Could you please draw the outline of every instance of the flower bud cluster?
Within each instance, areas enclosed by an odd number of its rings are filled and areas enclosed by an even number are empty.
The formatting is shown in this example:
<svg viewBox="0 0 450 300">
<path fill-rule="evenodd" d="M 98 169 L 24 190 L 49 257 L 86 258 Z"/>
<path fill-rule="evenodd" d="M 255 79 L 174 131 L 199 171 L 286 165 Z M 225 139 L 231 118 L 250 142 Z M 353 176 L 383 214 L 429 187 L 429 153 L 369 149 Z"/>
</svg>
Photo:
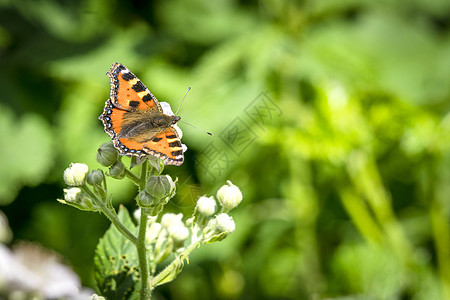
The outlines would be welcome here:
<svg viewBox="0 0 450 300">
<path fill-rule="evenodd" d="M 98 147 L 96 159 L 102 166 L 109 167 L 109 176 L 110 176 L 116 179 L 123 179 L 125 176 L 125 166 L 119 158 L 119 152 L 114 146 L 112 142 L 102 144 L 99 149 Z"/>
<path fill-rule="evenodd" d="M 156 217 L 149 217 L 149 224 L 146 233 L 146 237 L 147 243 L 153 247 L 153 250 L 155 261 L 162 261 L 173 252 L 183 248 L 185 242 L 188 238 L 190 234 L 190 231 L 183 222 L 183 215 L 181 214 L 166 213 L 161 218 L 160 223 L 156 222 Z M 138 209 L 134 214 L 135 219 L 139 222 L 141 217 L 141 209 Z"/>
<path fill-rule="evenodd" d="M 162 228 L 163 228 L 168 232 L 169 236 L 173 238 L 175 242 L 180 243 L 178 242 L 183 242 L 185 240 L 189 237 L 189 231 L 184 224 L 182 220 L 183 216 L 181 213 L 177 214 L 169 213 L 167 213 L 162 216 L 161 221 Z"/>
<path fill-rule="evenodd" d="M 137 198 L 137 203 L 140 207 L 145 208 L 156 208 L 160 209 L 171 198 L 175 195 L 176 187 L 175 183 L 170 176 L 166 175 L 161 175 L 159 176 L 151 176 L 149 177 L 144 189 L 139 194 Z"/>
<path fill-rule="evenodd" d="M 103 180 L 103 173 L 97 170 L 93 170 L 90 174 L 89 172 L 89 168 L 86 164 L 80 163 L 71 163 L 68 168 L 66 168 L 63 175 L 65 183 L 70 187 L 64 190 L 64 199 L 58 199 L 59 202 L 73 206 L 81 210 L 94 211 L 98 211 L 98 207 L 94 204 L 90 196 L 82 191 L 86 187 L 85 183 L 87 182 L 92 185 L 96 184 L 100 184 Z"/>
<path fill-rule="evenodd" d="M 227 181 L 227 184 L 221 187 L 218 191 L 216 196 L 221 207 L 219 214 L 214 217 L 216 210 L 217 203 L 214 197 L 207 197 L 203 196 L 198 199 L 194 216 L 190 221 L 193 225 L 195 227 L 202 230 L 202 236 L 204 236 L 208 242 L 212 242 L 223 239 L 227 235 L 235 230 L 235 223 L 232 217 L 226 213 L 239 205 L 243 198 L 242 194 L 238 187 L 232 184 L 231 181 Z"/>
<path fill-rule="evenodd" d="M 117 150 L 112 143 L 105 143 L 97 150 L 97 160 L 102 166 L 110 168 L 108 172 L 100 170 L 90 170 L 87 165 L 79 163 L 72 163 L 64 172 L 64 180 L 69 187 L 64 190 L 64 200 L 57 200 L 83 210 L 98 211 L 105 213 L 119 230 L 130 240 L 137 244 L 139 250 L 143 243 L 146 248 L 150 250 L 151 256 L 147 261 L 151 261 L 151 268 L 156 268 L 156 265 L 175 253 L 177 265 L 173 269 L 172 274 L 165 274 L 158 280 L 163 281 L 172 280 L 181 270 L 184 263 L 191 251 L 202 244 L 220 241 L 235 230 L 236 224 L 228 212 L 237 207 L 244 198 L 239 188 L 229 181 L 218 190 L 216 196 L 205 196 L 199 197 L 192 215 L 188 220 L 183 221 L 183 214 L 166 213 L 157 221 L 165 205 L 176 193 L 176 182 L 169 175 L 160 175 L 165 164 L 161 159 L 154 157 L 141 157 L 140 162 L 134 157 L 130 170 L 126 168 Z M 108 194 L 105 175 L 118 179 L 126 177 L 132 180 L 140 189 L 136 199 L 139 208 L 135 215 L 139 223 L 139 231 L 137 236 L 133 231 L 124 229 L 126 223 L 121 220 L 120 213 L 118 219 L 113 206 L 111 198 Z M 148 161 L 142 165 L 140 177 L 131 171 L 133 166 L 141 163 L 147 159 Z"/>
<path fill-rule="evenodd" d="M 243 198 L 242 194 L 238 187 L 232 184 L 231 181 L 227 181 L 227 185 L 222 186 L 218 191 L 216 195 L 219 203 L 222 207 L 221 212 L 227 212 L 239 205 Z M 215 213 L 217 204 L 215 199 L 211 196 L 212 197 L 201 196 L 198 200 L 196 206 L 196 211 L 201 215 L 205 217 L 210 217 Z"/>
</svg>

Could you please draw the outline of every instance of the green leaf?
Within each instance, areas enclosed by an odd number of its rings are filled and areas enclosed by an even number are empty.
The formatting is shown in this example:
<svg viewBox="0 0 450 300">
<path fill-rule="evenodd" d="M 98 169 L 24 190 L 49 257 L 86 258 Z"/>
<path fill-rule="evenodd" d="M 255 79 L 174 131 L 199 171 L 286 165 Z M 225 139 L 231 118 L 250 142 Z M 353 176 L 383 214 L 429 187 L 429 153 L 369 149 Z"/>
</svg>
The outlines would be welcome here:
<svg viewBox="0 0 450 300">
<path fill-rule="evenodd" d="M 205 242 L 207 244 L 213 243 L 214 242 L 221 241 L 227 237 L 228 233 L 226 232 L 222 232 L 222 233 L 215 235 Z"/>
<path fill-rule="evenodd" d="M 173 281 L 182 270 L 184 266 L 184 261 L 185 259 L 188 263 L 188 257 L 186 256 L 179 256 L 159 274 L 154 279 L 152 283 L 154 287 L 156 287 L 172 281 Z"/>
<path fill-rule="evenodd" d="M 147 160 L 154 169 L 155 167 L 156 172 L 155 171 L 152 173 L 156 173 L 154 175 L 158 175 L 161 174 L 164 168 L 164 163 L 162 159 L 153 156 L 149 156 L 148 155 Z"/>
<path fill-rule="evenodd" d="M 94 271 L 97 284 L 100 293 L 108 299 L 138 299 L 140 287 L 138 266 L 139 266 L 136 247 L 112 225 L 111 225 L 97 246 L 95 253 L 94 262 L 95 267 Z M 125 207 L 120 206 L 118 216 L 121 222 L 133 233 L 137 233 L 137 227 L 132 221 L 128 212 Z"/>
</svg>

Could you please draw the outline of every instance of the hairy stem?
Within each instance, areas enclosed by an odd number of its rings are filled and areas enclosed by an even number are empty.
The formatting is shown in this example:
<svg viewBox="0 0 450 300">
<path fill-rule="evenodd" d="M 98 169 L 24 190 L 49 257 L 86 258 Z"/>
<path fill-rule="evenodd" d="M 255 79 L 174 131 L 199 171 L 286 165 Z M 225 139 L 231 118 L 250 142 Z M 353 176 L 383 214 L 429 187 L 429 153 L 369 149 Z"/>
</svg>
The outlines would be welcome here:
<svg viewBox="0 0 450 300">
<path fill-rule="evenodd" d="M 199 239 L 190 245 L 178 256 L 163 270 L 151 280 L 151 287 L 153 288 L 157 286 L 162 284 L 167 283 L 173 280 L 179 272 L 181 272 L 184 262 L 184 260 L 187 260 L 192 251 L 199 247 L 203 241 L 203 239 Z M 170 278 L 168 277 L 175 272 L 176 274 Z"/>
<path fill-rule="evenodd" d="M 139 266 L 141 278 L 141 286 L 140 299 L 151 299 L 152 289 L 150 285 L 150 273 L 147 252 L 148 250 L 146 246 L 146 234 L 149 216 L 149 210 L 145 208 L 141 208 L 141 214 L 139 226 L 138 241 L 136 246 L 138 255 L 139 262 Z M 141 175 L 138 183 L 139 191 L 142 191 L 145 187 L 147 181 L 148 171 L 148 165 L 146 159 L 141 166 Z"/>
<path fill-rule="evenodd" d="M 141 181 L 136 175 L 131 172 L 126 168 L 125 169 L 125 175 L 137 185 L 139 185 Z M 143 165 L 142 167 L 144 167 Z"/>
<path fill-rule="evenodd" d="M 147 210 L 143 208 L 141 211 L 141 216 L 140 220 L 139 227 L 138 241 L 136 246 L 137 248 L 138 255 L 141 280 L 141 288 L 140 299 L 144 300 L 145 299 L 150 299 L 152 290 L 150 284 L 149 286 L 150 281 L 150 277 L 148 261 L 147 256 L 146 237 L 146 233 L 149 214 Z"/>
<path fill-rule="evenodd" d="M 107 208 L 107 207 L 104 203 L 104 201 L 102 201 L 84 184 L 82 188 L 92 199 L 95 203 L 100 209 L 103 214 L 109 219 L 122 234 L 134 244 L 138 243 L 137 242 L 137 238 L 122 224 L 118 218 L 116 213 Z"/>
</svg>

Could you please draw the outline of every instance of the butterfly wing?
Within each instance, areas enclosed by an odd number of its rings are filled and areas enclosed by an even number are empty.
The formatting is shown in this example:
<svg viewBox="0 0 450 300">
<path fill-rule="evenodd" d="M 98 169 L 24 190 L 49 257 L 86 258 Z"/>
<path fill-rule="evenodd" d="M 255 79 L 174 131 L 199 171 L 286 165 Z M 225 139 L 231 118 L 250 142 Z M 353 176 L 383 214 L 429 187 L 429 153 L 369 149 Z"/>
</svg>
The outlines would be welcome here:
<svg viewBox="0 0 450 300">
<path fill-rule="evenodd" d="M 107 73 L 110 78 L 111 89 L 110 94 L 110 98 L 114 106 L 128 111 L 137 109 L 144 110 L 152 109 L 162 113 L 161 106 L 156 98 L 138 78 L 127 68 L 123 64 L 115 62 Z"/>
<path fill-rule="evenodd" d="M 182 164 L 184 160 L 183 150 L 181 140 L 178 133 L 176 129 L 173 126 L 158 134 L 145 144 L 144 151 L 159 158 L 163 160 L 166 165 L 176 165 L 178 166 Z"/>
<path fill-rule="evenodd" d="M 111 138 L 113 141 L 114 145 L 119 151 L 123 155 L 133 155 L 142 156 L 147 154 L 142 150 L 147 140 L 132 140 L 128 138 L 120 138 L 119 136 L 122 130 L 122 126 L 125 119 L 125 115 L 128 111 L 116 107 L 113 103 L 111 99 L 108 99 L 105 104 L 104 110 L 99 118 L 103 123 L 105 131 Z"/>
</svg>

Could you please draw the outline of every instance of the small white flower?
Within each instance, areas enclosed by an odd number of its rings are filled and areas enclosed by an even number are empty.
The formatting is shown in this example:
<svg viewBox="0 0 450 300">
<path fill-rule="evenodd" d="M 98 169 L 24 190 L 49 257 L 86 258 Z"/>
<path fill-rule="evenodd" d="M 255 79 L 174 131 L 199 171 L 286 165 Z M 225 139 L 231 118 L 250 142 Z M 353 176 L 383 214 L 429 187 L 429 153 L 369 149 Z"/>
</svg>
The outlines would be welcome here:
<svg viewBox="0 0 450 300">
<path fill-rule="evenodd" d="M 63 190 L 65 194 L 64 195 L 64 200 L 68 202 L 73 202 L 78 203 L 82 196 L 82 191 L 81 189 L 76 187 L 71 187 L 73 188 L 65 189 Z"/>
<path fill-rule="evenodd" d="M 217 231 L 226 233 L 230 233 L 234 231 L 235 229 L 235 223 L 232 217 L 225 213 L 223 213 L 216 216 L 216 227 Z"/>
<path fill-rule="evenodd" d="M 234 208 L 238 205 L 239 205 L 243 198 L 243 196 L 240 190 L 237 186 L 233 185 L 232 182 L 228 180 L 227 182 L 228 184 L 223 186 L 218 190 L 217 194 L 217 198 L 219 202 L 222 206 L 224 211 L 228 211 Z"/>
<path fill-rule="evenodd" d="M 216 202 L 213 197 L 207 197 L 203 196 L 199 198 L 197 202 L 197 209 L 201 215 L 202 214 L 204 216 L 209 216 L 213 215 L 216 210 Z"/>
<path fill-rule="evenodd" d="M 87 175 L 89 170 L 89 168 L 86 164 L 80 163 L 71 163 L 69 167 L 65 169 L 63 177 L 66 184 L 70 186 L 80 186 L 84 184 Z"/>
</svg>

